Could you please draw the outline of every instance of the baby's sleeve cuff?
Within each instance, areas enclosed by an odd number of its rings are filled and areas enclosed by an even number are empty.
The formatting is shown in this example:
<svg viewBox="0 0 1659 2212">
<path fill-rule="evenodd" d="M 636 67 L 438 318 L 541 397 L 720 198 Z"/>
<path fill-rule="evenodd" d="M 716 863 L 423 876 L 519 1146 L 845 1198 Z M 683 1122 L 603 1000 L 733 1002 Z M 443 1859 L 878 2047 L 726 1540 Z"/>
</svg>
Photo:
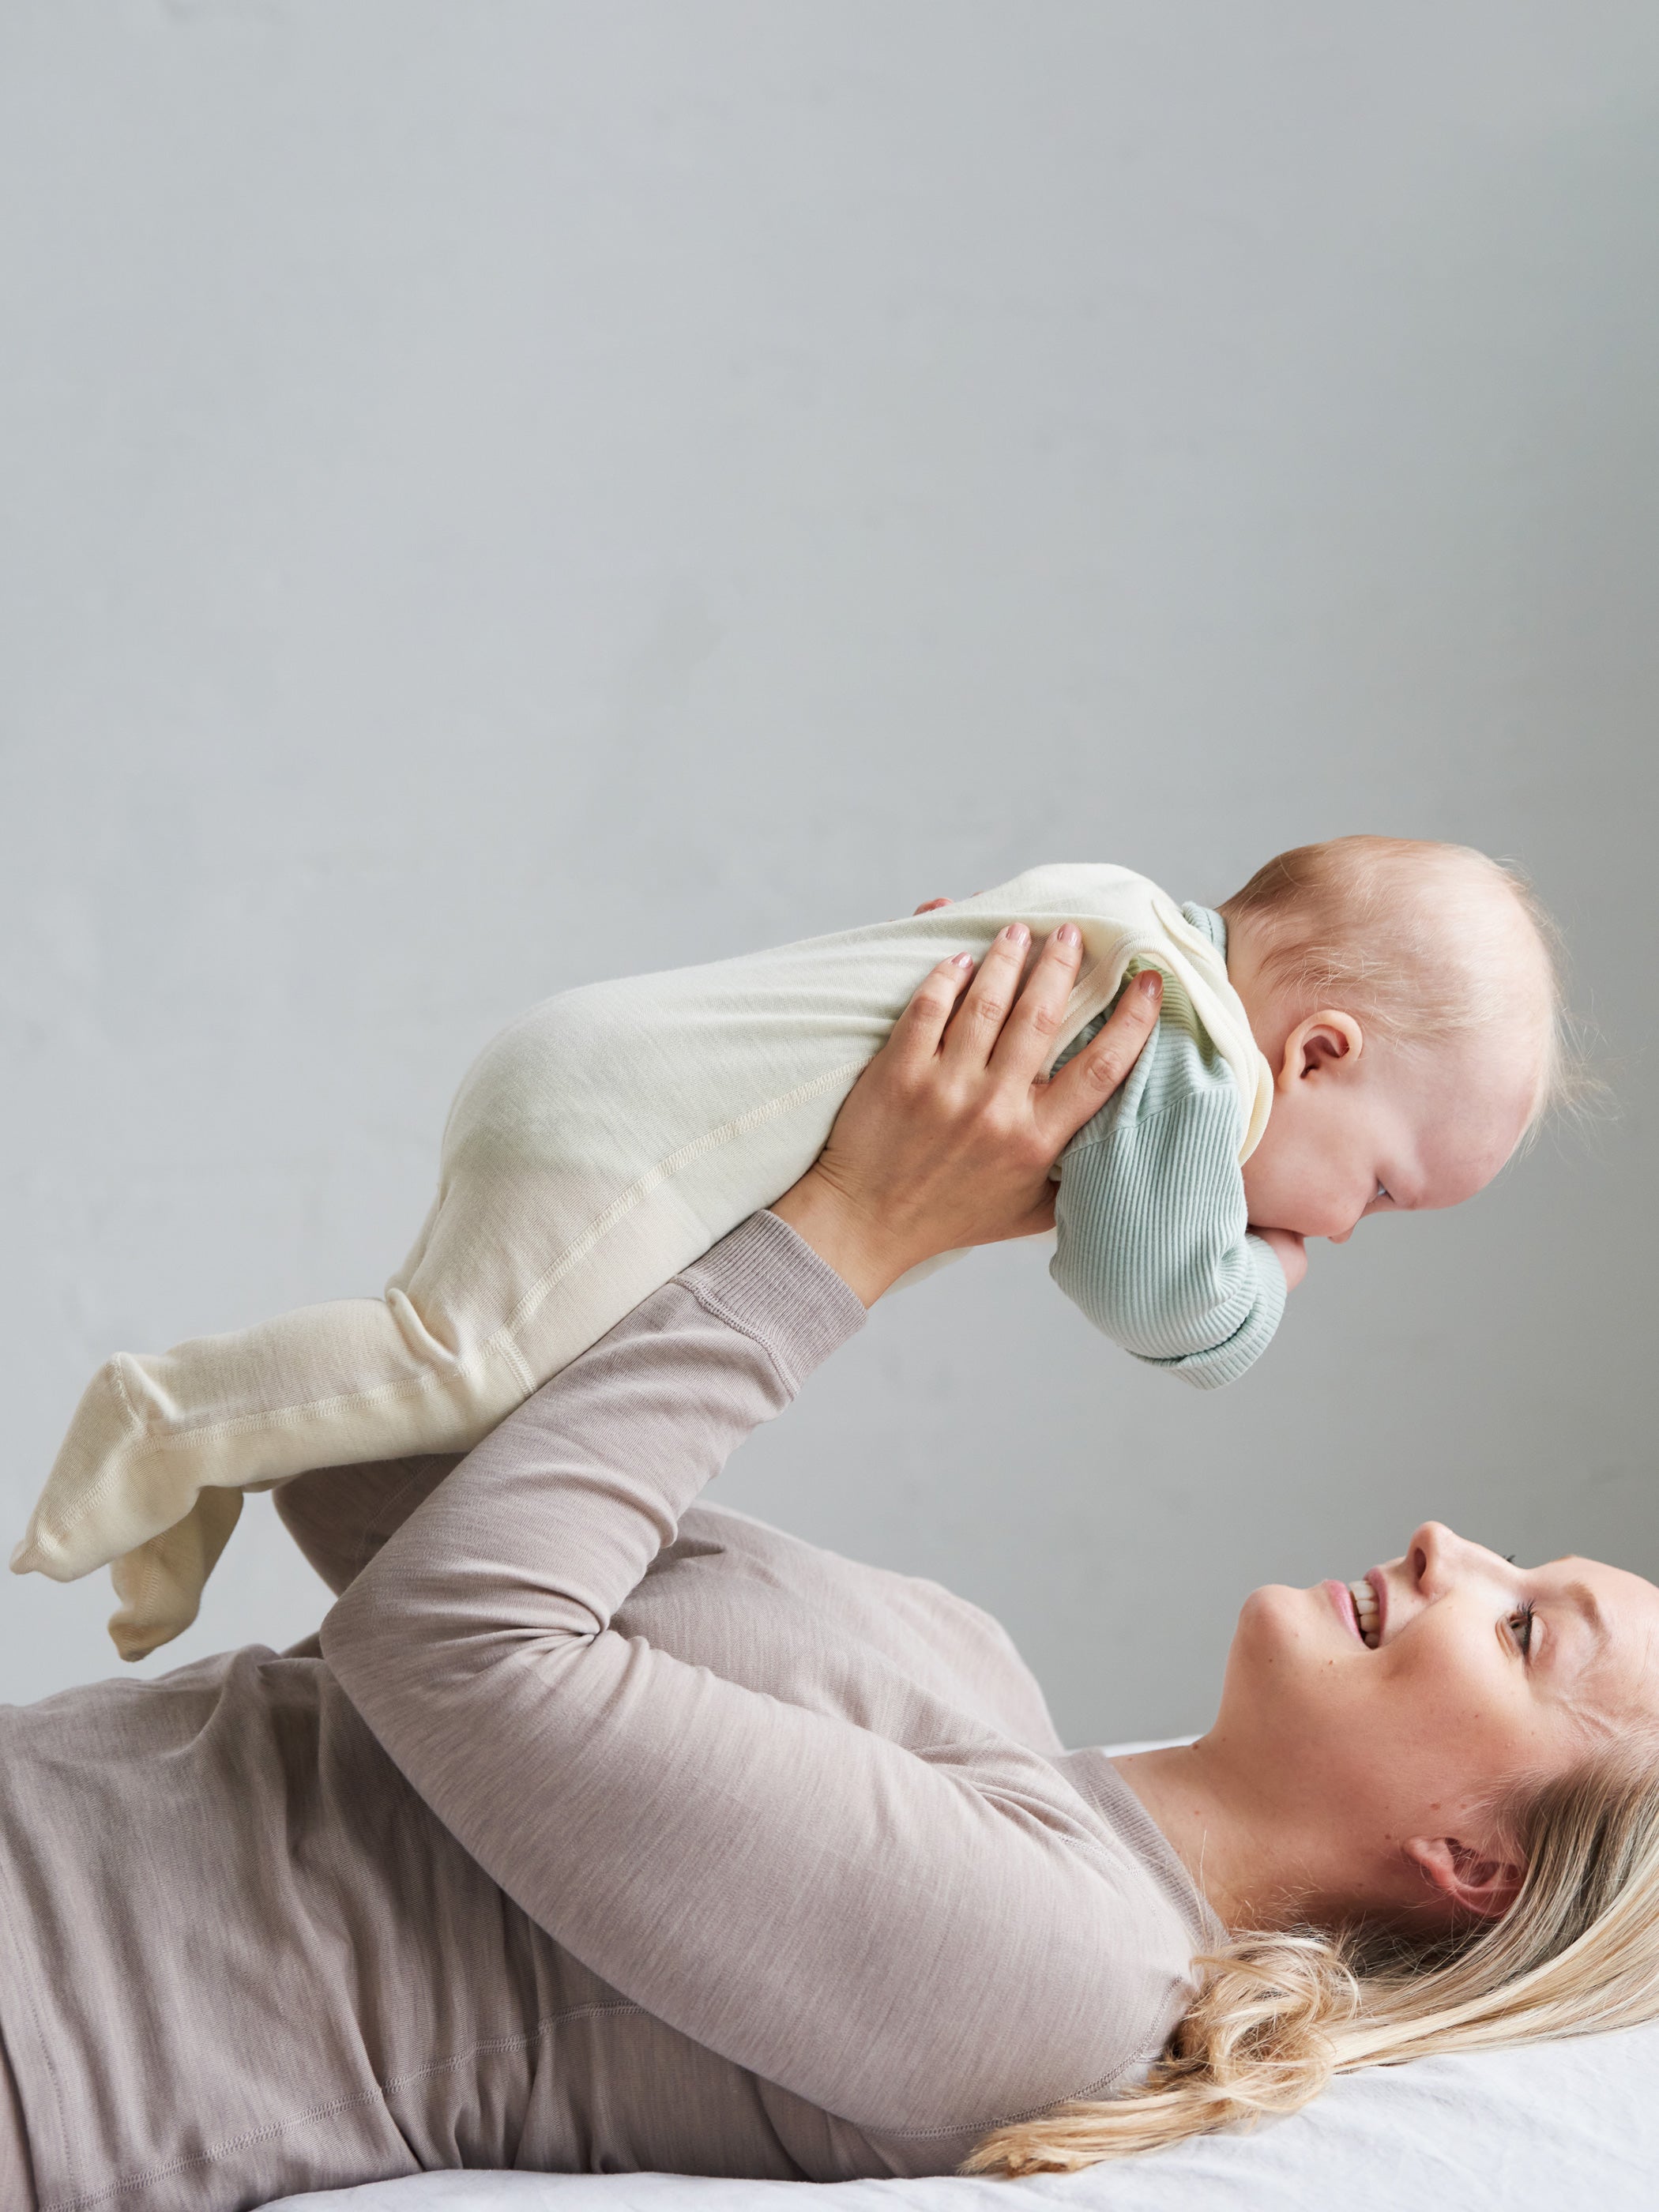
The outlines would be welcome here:
<svg viewBox="0 0 1659 2212">
<path fill-rule="evenodd" d="M 1246 1319 L 1231 1336 L 1206 1352 L 1190 1355 L 1171 1365 L 1185 1382 L 1200 1389 L 1218 1389 L 1239 1378 L 1253 1365 L 1271 1340 L 1282 1318 L 1289 1291 L 1283 1269 L 1271 1247 L 1261 1237 L 1248 1233 L 1243 1246 L 1255 1281 L 1255 1295 Z"/>
</svg>

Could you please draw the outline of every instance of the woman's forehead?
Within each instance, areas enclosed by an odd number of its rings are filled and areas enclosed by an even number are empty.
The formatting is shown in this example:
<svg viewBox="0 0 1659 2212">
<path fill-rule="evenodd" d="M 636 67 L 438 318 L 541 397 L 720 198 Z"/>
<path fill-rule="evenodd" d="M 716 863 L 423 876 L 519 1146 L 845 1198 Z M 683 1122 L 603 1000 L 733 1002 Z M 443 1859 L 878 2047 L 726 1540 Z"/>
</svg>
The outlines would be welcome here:
<svg viewBox="0 0 1659 2212">
<path fill-rule="evenodd" d="M 1609 1702 L 1627 1710 L 1632 1706 L 1659 1717 L 1659 1586 L 1632 1571 L 1571 1554 L 1546 1563 L 1536 1571 L 1582 1613 L 1593 1638 L 1593 1666 L 1604 1680 Z"/>
</svg>

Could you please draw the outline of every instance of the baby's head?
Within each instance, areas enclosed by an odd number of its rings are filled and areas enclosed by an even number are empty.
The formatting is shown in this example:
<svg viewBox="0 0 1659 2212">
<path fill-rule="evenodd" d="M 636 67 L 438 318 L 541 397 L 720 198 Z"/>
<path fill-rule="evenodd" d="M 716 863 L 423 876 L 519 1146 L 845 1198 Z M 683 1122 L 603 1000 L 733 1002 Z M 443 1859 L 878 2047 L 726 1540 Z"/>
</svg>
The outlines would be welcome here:
<svg viewBox="0 0 1659 2212">
<path fill-rule="evenodd" d="M 1452 1206 L 1484 1188 L 1569 1084 L 1553 927 L 1523 879 L 1470 848 L 1365 836 L 1294 848 L 1271 861 L 1220 908 L 1228 927 L 1228 969 L 1274 1079 L 1273 1107 L 1264 1136 L 1243 1170 L 1251 1224 L 1344 1242 L 1366 1212 Z"/>
</svg>

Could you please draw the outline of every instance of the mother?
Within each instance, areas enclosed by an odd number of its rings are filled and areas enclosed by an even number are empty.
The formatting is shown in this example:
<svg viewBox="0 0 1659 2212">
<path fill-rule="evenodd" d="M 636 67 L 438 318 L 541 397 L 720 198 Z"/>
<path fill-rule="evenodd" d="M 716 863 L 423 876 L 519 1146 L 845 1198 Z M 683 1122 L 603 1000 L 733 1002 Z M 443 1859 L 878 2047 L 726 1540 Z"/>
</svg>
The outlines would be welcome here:
<svg viewBox="0 0 1659 2212">
<path fill-rule="evenodd" d="M 935 1252 L 1042 1225 L 1048 1164 L 1133 1060 L 1155 1006 L 1142 992 L 1051 1085 L 1034 1081 L 1079 958 L 1059 932 L 1019 991 L 1023 945 L 1000 940 L 975 978 L 947 967 L 927 979 L 803 1182 L 644 1304 L 467 1456 L 299 1478 L 279 1507 L 341 1597 L 316 1641 L 279 1656 L 256 1646 L 149 1681 L 76 1692 L 3 1714 L 0 2013 L 14 2093 L 0 2142 L 0 2203 L 228 2212 L 284 2192 L 447 2166 L 650 2169 L 802 2178 L 1076 2165 L 1307 2099 L 1337 2066 L 1631 2021 L 1659 2011 L 1659 1795 L 1653 1756 L 1659 1592 L 1632 1574 L 1573 1559 L 1522 1572 L 1431 1523 L 1371 1577 L 1381 1621 L 1370 1650 L 1342 1584 L 1257 1591 L 1241 1614 L 1214 1729 L 1191 1748 L 1118 1760 L 1059 1745 L 1035 1683 L 994 1622 L 935 1587 L 854 1565 L 695 1500 L 749 1431 L 777 1412 L 897 1276 Z"/>
</svg>

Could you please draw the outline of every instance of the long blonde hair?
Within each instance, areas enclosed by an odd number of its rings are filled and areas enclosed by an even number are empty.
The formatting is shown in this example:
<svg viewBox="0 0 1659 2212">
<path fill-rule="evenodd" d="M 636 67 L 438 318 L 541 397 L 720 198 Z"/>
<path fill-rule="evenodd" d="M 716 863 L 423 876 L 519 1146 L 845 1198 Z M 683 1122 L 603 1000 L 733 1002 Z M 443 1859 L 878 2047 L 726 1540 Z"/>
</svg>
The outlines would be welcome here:
<svg viewBox="0 0 1659 2212">
<path fill-rule="evenodd" d="M 1378 1930 L 1243 1934 L 1195 1963 L 1200 1990 L 1141 2087 L 1113 2102 L 1072 2103 L 994 2130 L 977 2146 L 963 2171 L 1017 2175 L 1078 2168 L 1305 2106 L 1338 2074 L 1438 2053 L 1489 2049 L 1638 2024 L 1659 2016 L 1659 1760 L 1604 1755 L 1544 1788 L 1510 1811 L 1506 1825 L 1528 1868 L 1520 1895 L 1504 1917 L 1414 1951 Z"/>
</svg>

